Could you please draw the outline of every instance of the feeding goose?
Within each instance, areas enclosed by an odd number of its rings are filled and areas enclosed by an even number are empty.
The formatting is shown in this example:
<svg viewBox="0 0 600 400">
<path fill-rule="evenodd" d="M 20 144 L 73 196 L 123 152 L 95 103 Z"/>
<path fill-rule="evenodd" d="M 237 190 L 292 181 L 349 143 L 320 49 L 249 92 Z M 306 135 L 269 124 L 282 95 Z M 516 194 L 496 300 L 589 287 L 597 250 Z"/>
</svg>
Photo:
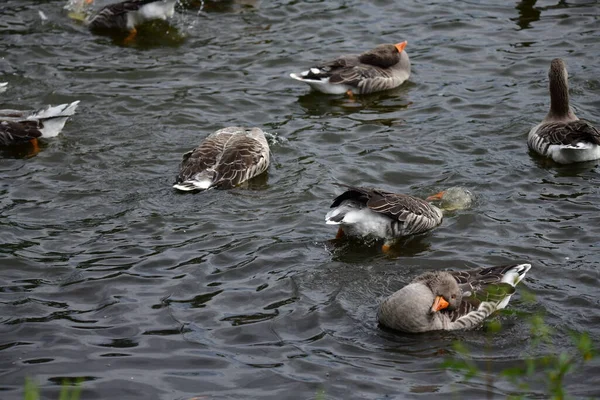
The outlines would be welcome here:
<svg viewBox="0 0 600 400">
<path fill-rule="evenodd" d="M 308 84 L 313 89 L 324 93 L 333 94 L 364 94 L 391 89 L 399 86 L 409 78 L 411 65 L 408 55 L 404 50 L 408 42 L 405 41 L 397 44 L 383 44 L 359 55 L 348 55 L 339 57 L 333 60 L 322 63 L 298 74 L 294 73 L 289 74 L 292 78 Z"/>
<path fill-rule="evenodd" d="M 564 164 L 594 160 L 600 158 L 600 131 L 587 121 L 580 120 L 569 106 L 568 81 L 568 73 L 564 62 L 560 57 L 551 61 L 549 72 L 549 89 L 551 102 L 549 112 L 541 123 L 533 127 L 528 134 L 528 145 L 530 149 L 559 163 Z"/>
<path fill-rule="evenodd" d="M 211 188 L 227 189 L 238 185 L 266 171 L 270 161 L 270 151 L 268 143 L 262 130 L 258 128 L 247 129 L 240 127 L 227 127 L 211 134 L 196 148 L 184 154 L 174 188 L 183 191 L 205 190 Z"/>
<path fill-rule="evenodd" d="M 49 138 L 57 136 L 63 128 L 68 118 L 74 114 L 80 101 L 76 101 L 69 104 L 63 104 L 56 106 L 48 106 L 36 111 L 4 110 L 0 110 L 0 146 L 7 146 L 23 144 L 30 142 L 34 145 L 34 154 L 39 151 L 37 140 L 39 138 Z"/>
<path fill-rule="evenodd" d="M 95 31 L 120 31 L 129 32 L 129 36 L 124 41 L 129 42 L 134 39 L 137 33 L 136 26 L 153 19 L 161 19 L 165 20 L 174 15 L 174 10 L 177 0 L 128 0 L 122 2 L 110 4 L 102 8 L 96 13 L 88 18 L 81 17 L 90 30 Z M 86 5 L 92 4 L 94 0 L 72 0 L 65 8 L 73 9 L 74 15 L 79 14 L 83 15 Z"/>
<path fill-rule="evenodd" d="M 513 265 L 482 268 L 465 271 L 442 271 L 428 272 L 416 277 L 413 281 L 384 300 L 378 310 L 378 322 L 385 327 L 404 332 L 422 332 L 440 330 L 472 329 L 478 326 L 492 313 L 507 306 L 516 286 L 524 277 L 531 267 L 530 263 Z"/>
<path fill-rule="evenodd" d="M 327 224 L 339 225 L 336 239 L 346 235 L 359 237 L 372 236 L 385 239 L 382 249 L 388 252 L 395 239 L 406 236 L 422 233 L 432 229 L 441 224 L 443 217 L 442 209 L 422 199 L 408 195 L 388 192 L 372 188 L 355 187 L 341 184 L 336 185 L 348 188 L 345 192 L 335 198 L 331 206 L 332 210 L 328 212 L 325 218 Z M 448 203 L 453 209 L 466 208 L 471 204 L 472 194 L 464 188 L 452 188 L 433 196 L 432 200 L 442 200 L 448 191 L 461 203 Z M 455 193 L 461 192 L 460 196 Z"/>
</svg>

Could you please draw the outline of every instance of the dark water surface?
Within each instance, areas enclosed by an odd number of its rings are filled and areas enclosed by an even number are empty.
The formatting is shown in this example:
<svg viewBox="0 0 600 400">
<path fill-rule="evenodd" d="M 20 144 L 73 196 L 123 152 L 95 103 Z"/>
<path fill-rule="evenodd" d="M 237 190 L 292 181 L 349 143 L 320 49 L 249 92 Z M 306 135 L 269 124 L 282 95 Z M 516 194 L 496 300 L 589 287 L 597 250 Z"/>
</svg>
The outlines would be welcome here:
<svg viewBox="0 0 600 400">
<path fill-rule="evenodd" d="M 82 399 L 263 399 L 388 399 L 444 397 L 480 399 L 490 391 L 500 399 L 515 388 L 497 376 L 489 389 L 482 380 L 465 381 L 462 375 L 440 367 L 456 340 L 464 342 L 480 365 L 493 373 L 518 364 L 520 360 L 573 349 L 569 331 L 587 332 L 600 343 L 599 171 L 597 162 L 562 167 L 527 153 L 526 136 L 530 127 L 541 120 L 548 109 L 547 71 L 551 58 L 564 57 L 568 64 L 573 105 L 578 115 L 600 125 L 600 1 L 336 1 L 191 2 L 168 24 L 150 24 L 131 46 L 122 46 L 118 39 L 93 35 L 65 15 L 64 1 L 4 0 L 0 6 L 0 81 L 10 82 L 0 108 L 26 108 L 82 100 L 78 112 L 59 137 L 44 142 L 40 154 L 27 159 L 10 152 L 0 156 L 0 399 L 21 399 L 25 377 L 34 377 L 46 398 L 56 399 L 63 378 L 84 378 Z M 518 293 L 508 308 L 525 313 L 542 313 L 555 334 L 553 345 L 533 347 L 528 320 L 504 315 L 501 330 L 402 335 L 380 330 L 375 319 L 378 301 L 424 270 L 492 265 L 525 260 L 534 265 L 520 288 L 536 295 L 532 303 Z M 412 239 L 389 255 L 361 243 L 327 243 L 336 233 L 323 219 L 333 197 L 340 192 L 333 182 L 372 186 L 423 196 L 453 185 L 467 185 L 478 197 L 472 209 L 451 213 L 434 232 Z M 239 124 L 260 127 L 278 136 L 272 145 L 273 162 L 267 174 L 250 182 L 249 187 L 182 196 L 171 189 L 181 156 L 217 128 Z M 317 94 L 287 76 L 317 60 L 406 39 L 413 66 L 411 80 L 395 90 L 357 99 Z M 566 378 L 566 389 L 575 397 L 600 397 L 600 364 L 596 359 Z M 541 380 L 528 393 L 544 399 Z M 49 18 L 42 24 L 38 9 Z"/>
</svg>

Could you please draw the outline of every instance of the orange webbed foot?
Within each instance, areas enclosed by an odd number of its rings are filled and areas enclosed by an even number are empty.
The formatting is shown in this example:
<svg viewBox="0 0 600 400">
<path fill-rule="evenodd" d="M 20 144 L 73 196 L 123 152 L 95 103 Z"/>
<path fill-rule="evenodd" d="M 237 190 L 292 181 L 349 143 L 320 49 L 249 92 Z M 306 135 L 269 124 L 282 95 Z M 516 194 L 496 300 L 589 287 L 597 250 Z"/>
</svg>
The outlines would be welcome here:
<svg viewBox="0 0 600 400">
<path fill-rule="evenodd" d="M 355 98 L 353 93 L 351 89 L 350 89 L 348 90 L 347 90 L 346 94 L 349 98 L 350 101 L 355 101 Z"/>
<path fill-rule="evenodd" d="M 31 139 L 30 142 L 32 146 L 31 150 L 27 153 L 27 157 L 33 157 L 37 155 L 40 151 L 38 140 L 35 138 L 33 139 Z"/>
<path fill-rule="evenodd" d="M 129 35 L 125 38 L 124 43 L 127 44 L 131 43 L 135 38 L 137 34 L 137 31 L 135 27 L 129 32 Z"/>
</svg>

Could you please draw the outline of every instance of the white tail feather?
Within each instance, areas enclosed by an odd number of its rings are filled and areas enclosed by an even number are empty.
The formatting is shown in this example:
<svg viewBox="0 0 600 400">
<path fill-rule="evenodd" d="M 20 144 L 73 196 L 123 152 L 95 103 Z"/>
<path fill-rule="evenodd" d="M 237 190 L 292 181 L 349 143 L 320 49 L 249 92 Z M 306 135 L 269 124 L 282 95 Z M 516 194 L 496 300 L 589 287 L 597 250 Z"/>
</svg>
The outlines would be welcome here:
<svg viewBox="0 0 600 400">
<path fill-rule="evenodd" d="M 174 188 L 181 191 L 189 191 L 204 190 L 209 189 L 212 185 L 212 180 L 208 179 L 202 179 L 200 180 L 187 180 L 173 185 L 173 189 Z"/>
<path fill-rule="evenodd" d="M 69 104 L 63 104 L 56 106 L 48 106 L 32 113 L 26 118 L 29 120 L 33 120 L 49 118 L 60 117 L 67 117 L 73 115 L 80 101 L 76 101 Z"/>
<path fill-rule="evenodd" d="M 27 120 L 40 120 L 44 126 L 40 130 L 42 137 L 47 138 L 55 137 L 60 133 L 69 117 L 73 115 L 80 101 L 76 101 L 69 104 L 63 104 L 56 106 L 49 106 L 34 112 L 27 117 Z"/>
<path fill-rule="evenodd" d="M 525 275 L 529 270 L 531 268 L 531 264 L 521 264 L 515 266 L 504 274 L 502 278 L 502 282 L 507 283 L 513 286 L 513 287 L 517 285 L 525 276 Z"/>
</svg>

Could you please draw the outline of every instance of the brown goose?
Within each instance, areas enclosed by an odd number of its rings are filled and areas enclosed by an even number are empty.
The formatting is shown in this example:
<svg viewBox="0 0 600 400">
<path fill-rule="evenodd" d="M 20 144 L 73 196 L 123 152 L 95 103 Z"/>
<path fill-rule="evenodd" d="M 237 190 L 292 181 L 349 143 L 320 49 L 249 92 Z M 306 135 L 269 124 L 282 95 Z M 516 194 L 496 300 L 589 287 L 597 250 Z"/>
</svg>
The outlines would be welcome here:
<svg viewBox="0 0 600 400">
<path fill-rule="evenodd" d="M 411 67 L 410 60 L 404 49 L 408 43 L 405 41 L 397 44 L 384 44 L 359 55 L 347 55 L 325 62 L 300 73 L 291 73 L 290 77 L 308 84 L 315 90 L 330 94 L 364 94 L 391 89 L 399 86 L 409 78 Z"/>
<path fill-rule="evenodd" d="M 531 267 L 530 263 L 514 265 L 480 268 L 467 271 L 438 271 L 425 273 L 417 277 L 409 284 L 385 299 L 381 304 L 378 311 L 378 321 L 382 326 L 403 332 L 423 332 L 437 330 L 471 329 L 481 324 L 483 320 L 495 311 L 506 307 L 517 285 L 524 277 Z"/>
<path fill-rule="evenodd" d="M 7 146 L 24 144 L 29 142 L 33 144 L 36 153 L 38 149 L 37 138 L 49 138 L 57 136 L 63 128 L 68 118 L 74 114 L 79 102 L 79 100 L 69 104 L 64 104 L 56 106 L 49 106 L 36 111 L 4 110 L 0 110 L 0 146 Z"/>
<path fill-rule="evenodd" d="M 127 0 L 118 3 L 110 4 L 102 8 L 95 14 L 84 20 L 89 29 L 93 31 L 110 31 L 112 30 L 129 32 L 129 36 L 124 40 L 127 42 L 132 40 L 137 34 L 136 26 L 153 19 L 166 19 L 174 15 L 174 8 L 177 0 Z M 73 10 L 74 14 L 84 14 L 87 5 L 91 4 L 95 0 L 73 0 L 65 7 Z"/>
<path fill-rule="evenodd" d="M 387 252 L 394 239 L 401 237 L 425 232 L 441 224 L 443 217 L 442 210 L 422 199 L 408 195 L 391 193 L 371 188 L 354 187 L 346 185 L 337 184 L 348 189 L 345 192 L 335 198 L 331 206 L 332 210 L 328 212 L 325 218 L 327 224 L 340 225 L 337 238 L 344 235 L 353 236 L 372 236 L 386 239 L 382 249 Z"/>
<path fill-rule="evenodd" d="M 262 130 L 258 128 L 247 129 L 240 127 L 227 127 L 211 134 L 196 148 L 184 154 L 174 188 L 183 191 L 205 190 L 211 188 L 226 189 L 231 188 L 266 171 L 270 161 L 270 151 L 268 143 Z"/>
<path fill-rule="evenodd" d="M 600 159 L 600 131 L 587 121 L 581 120 L 575 115 L 569 105 L 568 82 L 568 74 L 565 64 L 561 58 L 552 60 L 548 75 L 549 79 L 549 89 L 551 100 L 550 110 L 542 122 L 531 129 L 528 135 L 528 145 L 530 149 L 559 163 L 564 164 Z"/>
</svg>

